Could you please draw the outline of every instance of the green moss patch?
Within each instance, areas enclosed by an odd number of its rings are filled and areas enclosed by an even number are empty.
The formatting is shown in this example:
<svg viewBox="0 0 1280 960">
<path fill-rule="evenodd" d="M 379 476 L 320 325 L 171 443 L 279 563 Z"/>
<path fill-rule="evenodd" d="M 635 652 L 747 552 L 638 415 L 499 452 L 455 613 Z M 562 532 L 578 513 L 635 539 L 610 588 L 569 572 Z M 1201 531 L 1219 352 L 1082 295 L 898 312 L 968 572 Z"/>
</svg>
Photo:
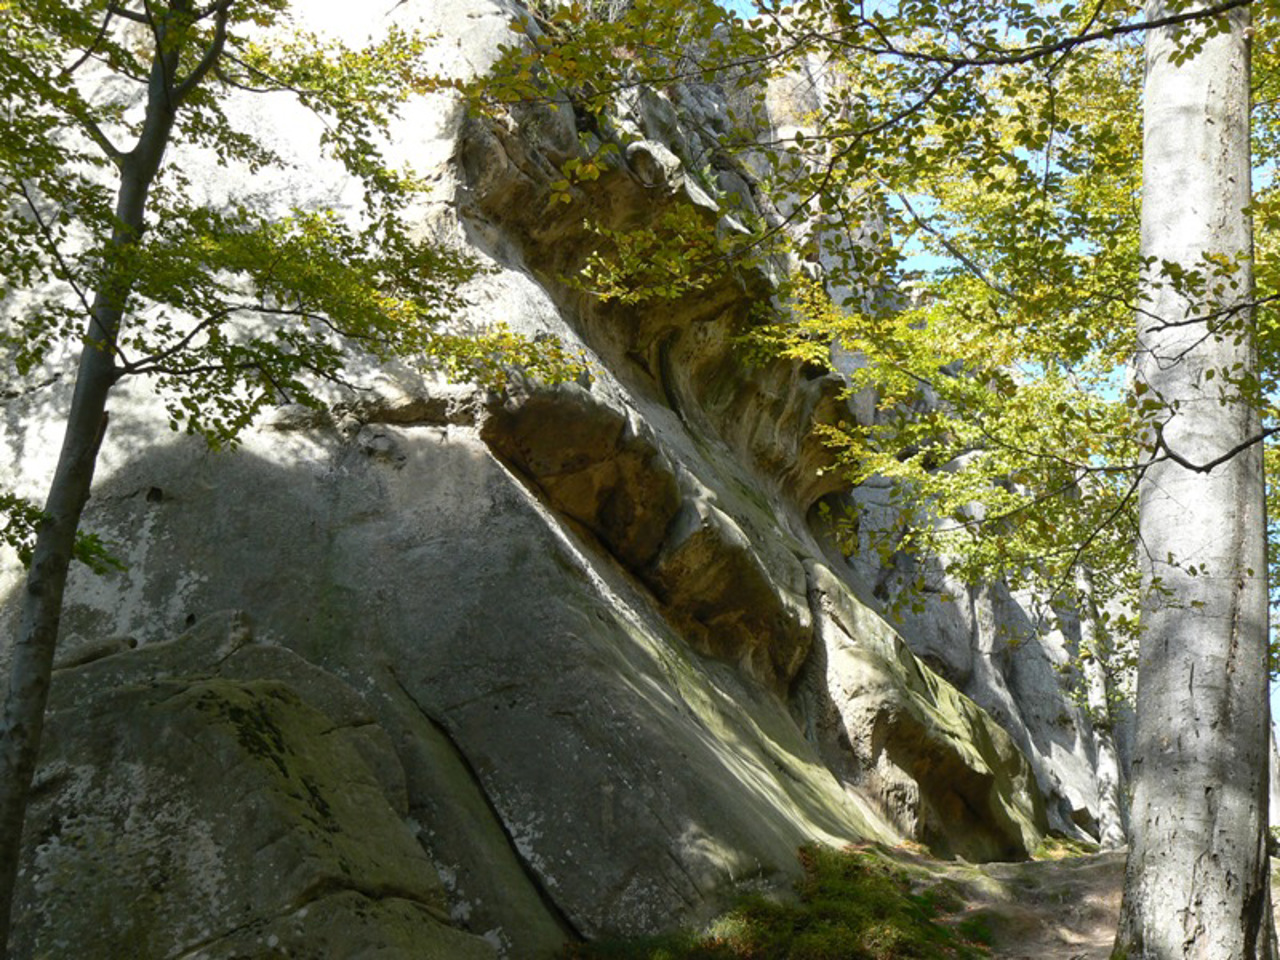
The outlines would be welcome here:
<svg viewBox="0 0 1280 960">
<path fill-rule="evenodd" d="M 1101 848 L 1098 844 L 1085 841 L 1081 841 L 1059 836 L 1047 835 L 1037 846 L 1032 855 L 1032 860 L 1058 860 L 1091 856 L 1100 852 Z"/>
<path fill-rule="evenodd" d="M 804 873 L 793 902 L 778 902 L 757 896 L 748 898 L 701 933 L 679 933 L 657 938 L 572 945 L 562 956 L 568 960 L 790 960 L 898 960 L 902 958 L 977 958 L 989 956 L 978 930 L 948 922 L 947 915 L 964 906 L 949 890 L 914 887 L 906 872 L 867 844 L 841 850 L 809 845 L 799 851 Z"/>
</svg>

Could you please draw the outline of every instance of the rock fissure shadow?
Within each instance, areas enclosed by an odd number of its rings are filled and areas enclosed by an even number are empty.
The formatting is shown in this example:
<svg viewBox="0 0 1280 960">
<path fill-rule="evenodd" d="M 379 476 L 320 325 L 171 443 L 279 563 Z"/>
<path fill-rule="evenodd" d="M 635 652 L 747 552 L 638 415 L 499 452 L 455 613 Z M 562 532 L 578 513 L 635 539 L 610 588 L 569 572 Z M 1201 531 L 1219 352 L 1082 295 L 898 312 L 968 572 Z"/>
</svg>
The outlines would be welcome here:
<svg viewBox="0 0 1280 960">
<path fill-rule="evenodd" d="M 548 912 L 563 929 L 566 937 L 581 942 L 586 939 L 556 902 L 554 897 L 533 865 L 522 855 L 519 844 L 508 828 L 482 778 L 445 724 L 428 712 L 404 685 L 396 674 L 394 666 L 389 666 L 386 672 L 397 691 L 447 743 L 458 763 L 466 772 L 479 795 L 483 800 L 493 822 L 505 837 L 509 849 Z"/>
</svg>

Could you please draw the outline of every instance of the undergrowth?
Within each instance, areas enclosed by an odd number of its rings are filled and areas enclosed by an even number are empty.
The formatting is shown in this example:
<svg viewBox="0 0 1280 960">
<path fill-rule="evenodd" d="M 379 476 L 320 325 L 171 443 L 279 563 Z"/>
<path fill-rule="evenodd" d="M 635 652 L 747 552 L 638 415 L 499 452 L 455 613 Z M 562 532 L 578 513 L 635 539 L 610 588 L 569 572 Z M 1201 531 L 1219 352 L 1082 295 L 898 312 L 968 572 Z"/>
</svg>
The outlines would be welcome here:
<svg viewBox="0 0 1280 960">
<path fill-rule="evenodd" d="M 702 932 L 682 932 L 659 937 L 572 945 L 562 956 L 567 960 L 843 960 L 899 960 L 932 958 L 962 960 L 989 956 L 980 944 L 986 931 L 945 923 L 944 915 L 962 909 L 964 904 L 943 884 L 915 893 L 907 874 L 867 845 L 840 850 L 808 845 L 799 852 L 805 876 L 797 885 L 795 902 L 777 902 L 758 896 L 749 897 Z"/>
<path fill-rule="evenodd" d="M 1032 860 L 1056 860 L 1069 859 L 1089 856 L 1099 853 L 1102 848 L 1096 843 L 1076 840 L 1064 837 L 1051 835 L 1045 836 L 1032 855 Z"/>
</svg>

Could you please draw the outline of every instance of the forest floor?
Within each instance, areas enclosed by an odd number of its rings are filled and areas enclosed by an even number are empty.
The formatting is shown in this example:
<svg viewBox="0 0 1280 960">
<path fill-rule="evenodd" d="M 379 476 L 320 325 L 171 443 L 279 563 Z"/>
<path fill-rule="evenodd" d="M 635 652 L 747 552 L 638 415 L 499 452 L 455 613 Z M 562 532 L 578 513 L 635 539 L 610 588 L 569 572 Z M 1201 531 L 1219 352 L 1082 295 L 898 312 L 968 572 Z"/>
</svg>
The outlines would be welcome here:
<svg viewBox="0 0 1280 960">
<path fill-rule="evenodd" d="M 1106 960 L 1110 956 L 1120 905 L 1125 859 L 1124 851 L 1015 863 L 968 864 L 963 862 L 939 861 L 896 849 L 890 853 L 919 883 L 946 883 L 965 905 L 953 915 L 953 920 L 966 921 L 991 948 L 991 956 L 1005 960 Z"/>
<path fill-rule="evenodd" d="M 939 861 L 896 848 L 884 852 L 906 868 L 916 884 L 948 883 L 964 902 L 964 908 L 950 915 L 951 922 L 975 921 L 984 931 L 983 941 L 990 949 L 993 960 L 1109 960 L 1120 909 L 1125 863 L 1125 850 L 1022 862 L 973 865 L 962 862 Z M 1275 925 L 1280 931 L 1280 900 L 1274 893 L 1280 886 L 1280 859 L 1271 860 Z"/>
<path fill-rule="evenodd" d="M 911 957 L 935 957 L 947 960 L 1109 960 L 1120 910 L 1126 851 L 1100 852 L 1073 841 L 1046 839 L 1032 861 L 975 864 L 931 858 L 917 845 L 856 844 L 842 849 L 812 846 L 800 850 L 806 877 L 796 886 L 796 898 L 749 897 L 701 931 L 679 931 L 657 937 L 570 945 L 563 956 L 572 960 L 723 960 L 734 957 L 873 957 L 889 960 Z M 1280 860 L 1272 860 L 1273 885 L 1280 889 Z"/>
</svg>

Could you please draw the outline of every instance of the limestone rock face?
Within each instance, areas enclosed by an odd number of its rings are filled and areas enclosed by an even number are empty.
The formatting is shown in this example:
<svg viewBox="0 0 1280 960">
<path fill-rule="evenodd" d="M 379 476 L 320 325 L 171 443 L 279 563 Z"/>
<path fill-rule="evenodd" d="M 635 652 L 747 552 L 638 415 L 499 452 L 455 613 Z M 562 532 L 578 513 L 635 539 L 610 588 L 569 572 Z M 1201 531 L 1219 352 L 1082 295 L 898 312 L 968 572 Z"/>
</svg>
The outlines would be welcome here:
<svg viewBox="0 0 1280 960">
<path fill-rule="evenodd" d="M 406 824 L 404 773 L 384 730 L 373 724 L 359 697 L 340 681 L 281 648 L 214 648 L 222 617 L 197 634 L 62 670 L 57 677 L 39 776 L 26 828 L 26 866 L 19 891 L 15 956 L 67 957 L 100 956 L 354 956 L 360 950 L 386 957 L 492 958 L 495 946 L 451 927 L 441 878 Z"/>
<path fill-rule="evenodd" d="M 912 655 L 901 638 L 857 599 L 828 567 L 810 563 L 811 593 L 824 649 L 809 662 L 801 700 L 833 764 L 840 765 L 842 752 L 851 754 L 853 762 L 843 761 L 849 775 L 877 797 L 898 828 L 943 855 L 959 855 L 971 860 L 1023 859 L 1047 831 L 1047 820 L 1031 767 L 1010 736 L 983 711 Z"/>
<path fill-rule="evenodd" d="M 439 93 L 416 105 L 394 145 L 435 187 L 419 227 L 464 247 L 491 269 L 465 287 L 459 329 L 504 321 L 527 335 L 555 335 L 588 357 L 592 380 L 550 388 L 519 380 L 505 396 L 432 380 L 406 368 L 355 366 L 361 386 L 320 412 L 283 405 L 247 432 L 238 450 L 218 455 L 171 433 L 146 383 L 118 389 L 86 525 L 115 547 L 126 569 L 100 577 L 78 570 L 71 583 L 17 913 L 20 956 L 109 956 L 127 941 L 133 957 L 310 956 L 432 957 L 546 957 L 571 940 L 705 921 L 744 889 L 784 889 L 796 875 L 799 844 L 912 839 L 965 858 L 1026 857 L 1054 815 L 1040 791 L 1070 765 L 1082 785 L 1093 767 L 1023 735 L 1028 714 L 1066 701 L 1041 675 L 980 706 L 961 693 L 997 654 L 951 647 L 921 622 L 895 633 L 853 567 L 832 561 L 810 509 L 840 487 L 812 425 L 841 415 L 840 380 L 781 362 L 747 368 L 732 343 L 753 305 L 772 290 L 760 270 L 657 307 L 603 306 L 561 283 L 590 248 L 584 215 L 616 228 L 645 222 L 677 199 L 703 204 L 711 184 L 692 180 L 686 158 L 728 121 L 714 88 L 638 93 L 629 123 L 646 144 L 564 205 L 549 202 L 560 163 L 579 147 L 571 109 L 554 107 L 481 122 Z M 445 69 L 463 76 L 491 64 L 515 7 L 493 0 L 407 0 L 396 13 L 437 36 Z M 4 400 L 0 483 L 39 497 L 51 466 L 65 381 Z M 303 163 L 281 189 L 340 205 L 342 187 Z M 21 569 L 0 557 L 0 636 L 14 635 Z M 208 158 L 190 157 L 191 180 L 234 191 Z M 341 33 L 362 17 L 360 9 L 316 4 Z M 749 170 L 724 170 L 720 179 L 750 193 Z M 275 130 L 274 108 L 256 104 L 256 123 Z M 1099 810 L 1082 787 L 1078 823 Z"/>
<path fill-rule="evenodd" d="M 1006 729 L 1029 760 L 1045 799 L 1050 825 L 1059 832 L 1115 847 L 1124 843 L 1125 821 L 1126 744 L 1132 716 L 1109 695 L 1098 658 L 1079 666 L 1075 655 L 1091 639 L 1092 617 L 1068 610 L 1045 611 L 1036 597 L 1011 591 L 1003 584 L 968 585 L 951 576 L 934 560 L 923 565 L 925 592 L 918 607 L 899 612 L 898 629 L 918 656 L 982 707 Z M 863 599 L 877 607 L 876 594 L 888 595 L 897 580 L 920 573 L 918 561 L 897 554 L 886 566 L 870 551 L 855 554 L 848 562 L 862 588 Z M 851 504 L 867 528 L 885 520 L 884 489 L 868 488 L 830 499 Z M 1051 612 L 1055 623 L 1046 626 Z"/>
<path fill-rule="evenodd" d="M 413 828 L 400 836 L 449 880 L 451 916 L 476 934 L 489 934 L 513 956 L 544 955 L 565 938 L 647 930 L 710 915 L 739 884 L 786 885 L 799 843 L 897 837 L 872 800 L 844 789 L 804 738 L 780 698 L 747 674 L 694 653 L 641 584 L 538 502 L 469 429 L 379 425 L 395 459 L 369 456 L 355 434 L 256 432 L 237 455 L 209 460 L 191 446 L 153 447 L 105 485 L 96 520 L 101 530 L 134 531 L 135 562 L 114 584 L 84 579 L 67 619 L 84 636 L 100 624 L 137 636 L 140 646 L 58 674 L 59 691 L 82 671 L 95 671 L 94 688 L 133 683 L 122 665 L 150 661 L 165 652 L 164 632 L 239 598 L 253 603 L 263 646 L 222 644 L 203 661 L 171 670 L 196 674 L 281 656 L 346 680 L 379 743 L 387 793 Z M 101 750 L 104 775 L 119 764 L 99 740 L 82 747 L 90 755 Z M 278 677 L 278 668 L 262 662 L 249 676 Z M 169 761 L 178 768 L 193 762 L 184 745 Z M 164 497 L 129 496 L 140 481 Z M 251 896 L 254 873 L 244 873 L 243 895 Z M 70 705 L 68 724 L 89 722 Z"/>
</svg>

